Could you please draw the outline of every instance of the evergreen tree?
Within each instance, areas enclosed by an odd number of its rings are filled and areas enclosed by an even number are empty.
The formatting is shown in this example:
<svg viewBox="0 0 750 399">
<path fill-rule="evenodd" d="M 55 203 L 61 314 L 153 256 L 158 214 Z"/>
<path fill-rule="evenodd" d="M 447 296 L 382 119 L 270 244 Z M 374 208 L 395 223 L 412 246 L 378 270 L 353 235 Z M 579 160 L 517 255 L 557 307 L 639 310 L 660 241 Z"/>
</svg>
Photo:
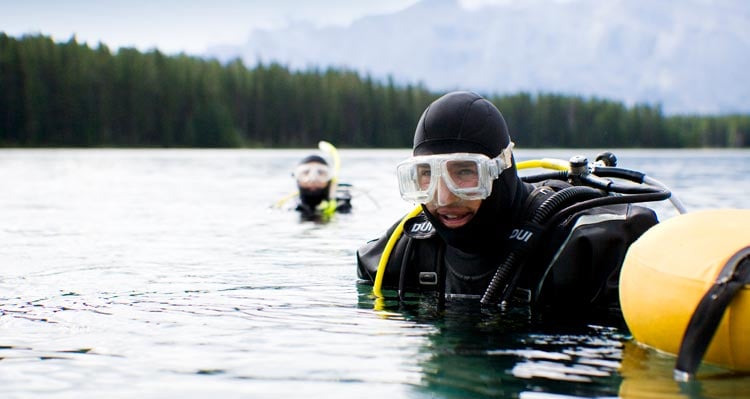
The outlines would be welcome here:
<svg viewBox="0 0 750 399">
<path fill-rule="evenodd" d="M 122 48 L 114 53 L 101 43 L 95 50 L 78 43 L 75 36 L 60 44 L 42 35 L 28 35 L 17 39 L 0 32 L 0 146 L 24 146 L 213 147 L 309 147 L 324 139 L 343 147 L 370 147 L 383 148 L 410 147 L 414 128 L 425 107 L 440 95 L 420 85 L 398 85 L 390 75 L 383 81 L 345 69 L 312 67 L 305 71 L 294 71 L 277 63 L 259 63 L 249 69 L 238 59 L 226 63 L 184 55 L 167 56 L 156 50 L 144 54 L 133 48 Z M 487 96 L 504 114 L 515 142 L 519 147 L 749 147 L 750 115 L 707 116 L 664 116 L 660 106 L 639 104 L 629 108 L 619 102 L 549 93 L 523 93 Z"/>
</svg>

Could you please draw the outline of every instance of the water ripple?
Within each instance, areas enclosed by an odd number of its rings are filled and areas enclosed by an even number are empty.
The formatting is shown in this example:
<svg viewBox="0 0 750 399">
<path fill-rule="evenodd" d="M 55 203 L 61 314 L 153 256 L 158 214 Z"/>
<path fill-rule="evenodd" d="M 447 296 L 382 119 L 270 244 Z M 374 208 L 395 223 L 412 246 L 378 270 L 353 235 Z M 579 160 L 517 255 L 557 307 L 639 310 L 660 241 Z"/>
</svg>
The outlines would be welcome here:
<svg viewBox="0 0 750 399">
<path fill-rule="evenodd" d="M 368 287 L 356 285 L 355 256 L 356 247 L 377 236 L 411 208 L 399 198 L 392 167 L 409 151 L 342 151 L 343 178 L 369 194 L 354 198 L 355 212 L 326 224 L 302 223 L 294 212 L 272 211 L 268 206 L 294 188 L 287 172 L 308 151 L 17 150 L 0 150 L 0 172 L 5 190 L 0 199 L 0 332 L 0 394 L 4 397 L 202 398 L 207 397 L 398 397 L 421 398 L 506 397 L 613 397 L 630 392 L 676 392 L 670 378 L 673 359 L 631 346 L 627 333 L 618 327 L 587 325 L 574 328 L 534 324 L 527 316 L 478 311 L 476 306 L 441 309 L 428 297 L 404 304 L 389 300 L 377 307 Z M 721 204 L 747 208 L 748 179 L 719 173 L 750 165 L 748 152 L 689 155 L 682 158 L 627 153 L 619 157 L 622 165 L 635 164 L 674 188 L 691 209 Z M 747 376 L 728 375 L 711 368 L 703 386 L 714 397 L 740 397 L 750 386 Z M 697 158 L 716 167 L 697 170 L 684 166 Z M 701 173 L 706 184 L 695 184 L 695 173 Z M 537 154 L 519 151 L 518 160 Z"/>
</svg>

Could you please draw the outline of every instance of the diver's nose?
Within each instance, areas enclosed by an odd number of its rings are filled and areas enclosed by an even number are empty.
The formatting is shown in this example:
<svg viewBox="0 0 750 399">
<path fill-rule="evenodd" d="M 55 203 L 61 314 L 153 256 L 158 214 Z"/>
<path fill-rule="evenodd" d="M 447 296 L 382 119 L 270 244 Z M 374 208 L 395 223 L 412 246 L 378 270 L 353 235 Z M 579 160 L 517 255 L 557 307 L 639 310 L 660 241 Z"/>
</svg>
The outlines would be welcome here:
<svg viewBox="0 0 750 399">
<path fill-rule="evenodd" d="M 460 200 L 448 187 L 442 177 L 438 180 L 437 191 L 437 200 L 438 206 L 445 206 Z"/>
</svg>

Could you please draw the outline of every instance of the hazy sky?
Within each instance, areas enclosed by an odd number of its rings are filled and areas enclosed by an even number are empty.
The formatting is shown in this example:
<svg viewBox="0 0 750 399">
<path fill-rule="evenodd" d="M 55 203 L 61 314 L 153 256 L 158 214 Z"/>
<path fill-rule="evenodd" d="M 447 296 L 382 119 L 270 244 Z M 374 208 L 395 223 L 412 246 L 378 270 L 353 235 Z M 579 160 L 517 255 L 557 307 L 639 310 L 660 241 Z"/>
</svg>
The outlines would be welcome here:
<svg viewBox="0 0 750 399">
<path fill-rule="evenodd" d="M 41 33 L 52 37 L 57 41 L 67 41 L 74 33 L 80 43 L 85 42 L 94 47 L 101 41 L 113 49 L 128 46 L 133 46 L 143 51 L 156 47 L 167 53 L 185 52 L 190 53 L 201 53 L 210 45 L 244 43 L 252 29 L 283 27 L 290 21 L 305 20 L 317 25 L 337 24 L 344 25 L 359 17 L 398 11 L 415 3 L 419 0 L 188 0 L 0 0 L 0 31 L 16 37 L 26 33 Z"/>
</svg>

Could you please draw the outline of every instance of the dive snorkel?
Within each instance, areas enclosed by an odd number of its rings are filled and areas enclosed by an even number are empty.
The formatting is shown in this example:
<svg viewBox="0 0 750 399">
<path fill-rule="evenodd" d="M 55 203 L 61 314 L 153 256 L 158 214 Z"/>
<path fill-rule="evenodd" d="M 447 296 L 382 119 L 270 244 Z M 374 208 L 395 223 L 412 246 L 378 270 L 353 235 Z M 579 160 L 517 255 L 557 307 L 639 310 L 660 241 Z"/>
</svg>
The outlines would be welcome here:
<svg viewBox="0 0 750 399">
<path fill-rule="evenodd" d="M 334 172 L 330 182 L 330 189 L 327 202 L 321 213 L 323 220 L 328 220 L 332 217 L 336 210 L 337 204 L 335 197 L 337 187 L 338 177 L 340 170 L 340 160 L 337 149 L 330 143 L 326 141 L 319 141 L 318 148 L 332 157 L 334 164 Z"/>
</svg>

